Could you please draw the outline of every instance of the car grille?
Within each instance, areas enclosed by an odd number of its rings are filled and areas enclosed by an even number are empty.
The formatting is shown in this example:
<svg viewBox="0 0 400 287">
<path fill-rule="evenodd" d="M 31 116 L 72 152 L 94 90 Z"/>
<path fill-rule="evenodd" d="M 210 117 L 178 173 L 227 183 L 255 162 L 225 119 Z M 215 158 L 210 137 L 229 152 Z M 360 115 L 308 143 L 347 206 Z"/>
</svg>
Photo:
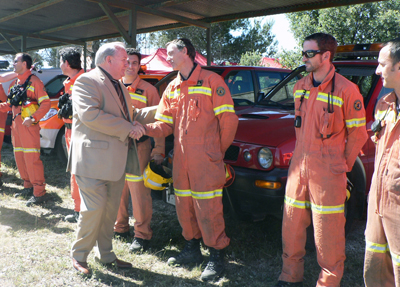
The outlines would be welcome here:
<svg viewBox="0 0 400 287">
<path fill-rule="evenodd" d="M 238 146 L 235 146 L 231 145 L 227 150 L 225 154 L 225 156 L 224 160 L 235 161 L 237 161 L 240 149 Z"/>
</svg>

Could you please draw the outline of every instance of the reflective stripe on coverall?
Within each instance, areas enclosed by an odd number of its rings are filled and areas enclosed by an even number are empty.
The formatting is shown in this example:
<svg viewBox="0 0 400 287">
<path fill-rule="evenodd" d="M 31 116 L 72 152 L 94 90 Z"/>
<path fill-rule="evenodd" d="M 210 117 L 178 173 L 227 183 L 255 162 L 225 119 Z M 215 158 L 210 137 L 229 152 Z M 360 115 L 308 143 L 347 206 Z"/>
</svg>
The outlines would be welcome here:
<svg viewBox="0 0 400 287">
<path fill-rule="evenodd" d="M 375 119 L 381 119 L 383 127 L 381 131 L 372 138 L 376 143 L 375 167 L 368 199 L 368 203 L 367 224 L 365 233 L 366 241 L 366 246 L 364 268 L 365 285 L 368 287 L 378 287 L 400 286 L 400 240 L 399 236 L 400 224 L 399 210 L 400 202 L 400 169 L 399 165 L 400 155 L 400 135 L 399 116 L 396 117 L 396 94 L 393 92 L 379 100 L 376 108 Z"/>
<path fill-rule="evenodd" d="M 345 228 L 344 205 L 346 198 L 346 172 L 350 171 L 361 148 L 367 140 L 365 113 L 362 97 L 359 92 L 358 87 L 336 72 L 332 64 L 330 71 L 322 83 L 317 87 L 313 87 L 313 77 L 312 73 L 297 82 L 294 88 L 295 106 L 295 115 L 302 118 L 301 128 L 296 128 L 296 145 L 289 169 L 286 190 L 282 230 L 283 250 L 283 267 L 279 280 L 290 282 L 303 282 L 306 229 L 310 224 L 312 218 L 318 262 L 322 269 L 316 286 L 339 286 L 343 272 L 345 256 Z M 333 95 L 328 96 L 332 90 L 332 81 L 334 74 L 334 90 Z M 328 112 L 328 98 L 330 103 Z M 301 98 L 303 102 L 300 108 Z"/>
<path fill-rule="evenodd" d="M 45 182 L 43 164 L 40 158 L 40 127 L 38 123 L 41 118 L 50 110 L 50 100 L 42 82 L 39 78 L 33 75 L 30 80 L 31 84 L 27 88 L 27 96 L 30 100 L 38 103 L 39 107 L 32 116 L 35 118 L 35 123 L 28 127 L 22 125 L 21 110 L 21 106 L 11 106 L 7 103 L 0 103 L 0 112 L 12 110 L 14 120 L 12 124 L 12 141 L 14 149 L 14 154 L 19 173 L 24 182 L 24 188 L 34 188 L 34 196 L 39 197 L 45 195 Z M 18 79 L 10 85 L 10 89 L 16 84 L 20 84 L 22 85 L 31 74 L 30 69 L 21 75 L 18 75 Z"/>
<path fill-rule="evenodd" d="M 79 212 L 80 212 L 80 206 L 81 200 L 78 186 L 76 182 L 75 174 L 71 174 L 70 182 L 71 194 L 72 198 L 74 201 L 74 211 Z M 80 75 L 84 73 L 84 69 L 82 69 L 72 78 L 68 77 L 64 82 L 64 89 L 65 93 L 71 94 L 70 99 L 72 98 L 72 91 L 73 85 L 75 81 Z M 71 139 L 71 129 L 65 127 L 65 138 L 68 151 L 69 151 Z M 66 123 L 72 124 L 72 119 L 67 119 L 63 118 L 63 121 Z"/>
<path fill-rule="evenodd" d="M 151 190 L 144 186 L 143 177 L 127 174 L 124 188 L 122 193 L 120 205 L 116 222 L 114 228 L 115 232 L 123 233 L 129 231 L 129 214 L 128 210 L 129 202 L 129 191 L 131 195 L 133 215 L 135 219 L 134 230 L 135 237 L 143 239 L 150 240 L 152 236 L 152 230 L 150 226 L 152 215 L 152 205 Z M 156 106 L 160 102 L 160 98 L 157 89 L 149 83 L 137 77 L 135 81 L 127 88 L 130 94 L 132 106 L 139 109 L 150 106 Z M 151 147 L 151 143 L 150 139 L 137 143 L 138 157 L 142 175 L 151 157 L 155 154 L 165 154 L 165 137 L 154 138 L 155 146 L 152 152 Z"/>
<path fill-rule="evenodd" d="M 187 80 L 183 81 L 179 72 L 176 79 L 170 83 L 164 93 L 156 114 L 157 122 L 146 125 L 147 134 L 151 136 L 167 136 L 173 133 L 174 137 L 173 175 L 177 215 L 183 231 L 183 237 L 187 240 L 203 238 L 205 245 L 218 249 L 222 249 L 229 245 L 229 239 L 225 233 L 225 225 L 223 216 L 222 195 L 222 189 L 226 179 L 223 160 L 225 152 L 234 139 L 238 123 L 238 118 L 235 113 L 233 102 L 228 88 L 223 80 L 219 75 L 196 66 Z"/>
<path fill-rule="evenodd" d="M 0 112 L 0 159 L 1 161 L 1 151 L 3 143 L 5 133 L 5 129 L 7 117 L 7 112 Z M 6 95 L 2 85 L 0 82 L 0 102 L 6 102 L 7 100 L 7 95 Z M 0 171 L 0 176 L 1 178 L 2 174 Z M 1 166 L 1 162 L 0 161 L 0 166 Z"/>
</svg>

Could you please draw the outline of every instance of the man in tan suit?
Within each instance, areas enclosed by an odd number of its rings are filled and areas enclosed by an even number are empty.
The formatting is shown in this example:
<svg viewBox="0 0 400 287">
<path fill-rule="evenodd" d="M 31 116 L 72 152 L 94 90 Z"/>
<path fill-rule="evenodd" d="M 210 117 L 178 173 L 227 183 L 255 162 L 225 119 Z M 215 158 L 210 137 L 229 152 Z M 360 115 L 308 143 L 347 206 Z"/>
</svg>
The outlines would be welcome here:
<svg viewBox="0 0 400 287">
<path fill-rule="evenodd" d="M 143 133 L 143 128 L 132 121 L 133 115 L 133 110 L 130 104 L 130 95 L 119 79 L 123 77 L 127 66 L 127 55 L 124 44 L 119 42 L 114 42 L 102 45 L 96 55 L 95 63 L 97 67 L 91 71 L 80 76 L 76 81 L 73 88 L 73 117 L 71 143 L 67 170 L 75 174 L 81 197 L 80 215 L 78 225 L 77 238 L 72 247 L 71 252 L 73 267 L 80 272 L 89 276 L 91 272 L 87 264 L 87 256 L 94 246 L 99 262 L 106 264 L 114 264 L 120 268 L 132 268 L 131 264 L 118 259 L 112 250 L 113 227 L 116 219 L 125 179 L 125 172 L 140 175 L 140 168 L 138 163 L 135 143 L 128 137 Z"/>
</svg>

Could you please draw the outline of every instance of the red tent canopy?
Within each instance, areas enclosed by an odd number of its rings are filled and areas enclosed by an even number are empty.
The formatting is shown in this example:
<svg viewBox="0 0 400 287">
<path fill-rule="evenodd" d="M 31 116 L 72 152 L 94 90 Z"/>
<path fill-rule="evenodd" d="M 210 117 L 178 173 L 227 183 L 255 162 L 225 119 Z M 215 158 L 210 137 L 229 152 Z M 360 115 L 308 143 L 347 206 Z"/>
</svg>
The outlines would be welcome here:
<svg viewBox="0 0 400 287">
<path fill-rule="evenodd" d="M 146 74 L 161 74 L 172 71 L 172 68 L 169 62 L 167 62 L 167 52 L 165 48 L 159 48 L 158 50 L 151 54 L 141 59 L 141 65 L 146 66 Z M 196 52 L 195 62 L 201 65 L 202 66 L 206 66 L 207 64 L 207 59 L 203 56 L 200 53 Z M 214 65 L 213 62 L 212 65 Z"/>
<path fill-rule="evenodd" d="M 282 66 L 279 62 L 279 59 L 263 57 L 261 62 L 261 66 L 268 67 L 282 68 Z"/>
</svg>

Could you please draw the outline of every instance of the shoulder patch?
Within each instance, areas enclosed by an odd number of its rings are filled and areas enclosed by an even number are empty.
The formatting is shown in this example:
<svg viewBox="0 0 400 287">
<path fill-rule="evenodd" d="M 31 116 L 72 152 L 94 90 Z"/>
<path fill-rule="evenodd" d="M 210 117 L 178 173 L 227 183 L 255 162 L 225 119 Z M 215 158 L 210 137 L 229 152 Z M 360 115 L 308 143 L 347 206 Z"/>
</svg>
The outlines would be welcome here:
<svg viewBox="0 0 400 287">
<path fill-rule="evenodd" d="M 354 109 L 358 111 L 361 110 L 362 106 L 362 104 L 360 100 L 356 100 L 354 103 Z"/>
<path fill-rule="evenodd" d="M 202 86 L 203 84 L 203 80 L 198 80 L 196 87 L 197 86 Z"/>
<path fill-rule="evenodd" d="M 135 93 L 141 95 L 143 95 L 144 90 L 140 89 L 136 89 Z"/>
<path fill-rule="evenodd" d="M 224 87 L 221 87 L 221 86 L 217 88 L 216 92 L 218 96 L 224 96 L 225 95 L 225 91 Z"/>
</svg>

